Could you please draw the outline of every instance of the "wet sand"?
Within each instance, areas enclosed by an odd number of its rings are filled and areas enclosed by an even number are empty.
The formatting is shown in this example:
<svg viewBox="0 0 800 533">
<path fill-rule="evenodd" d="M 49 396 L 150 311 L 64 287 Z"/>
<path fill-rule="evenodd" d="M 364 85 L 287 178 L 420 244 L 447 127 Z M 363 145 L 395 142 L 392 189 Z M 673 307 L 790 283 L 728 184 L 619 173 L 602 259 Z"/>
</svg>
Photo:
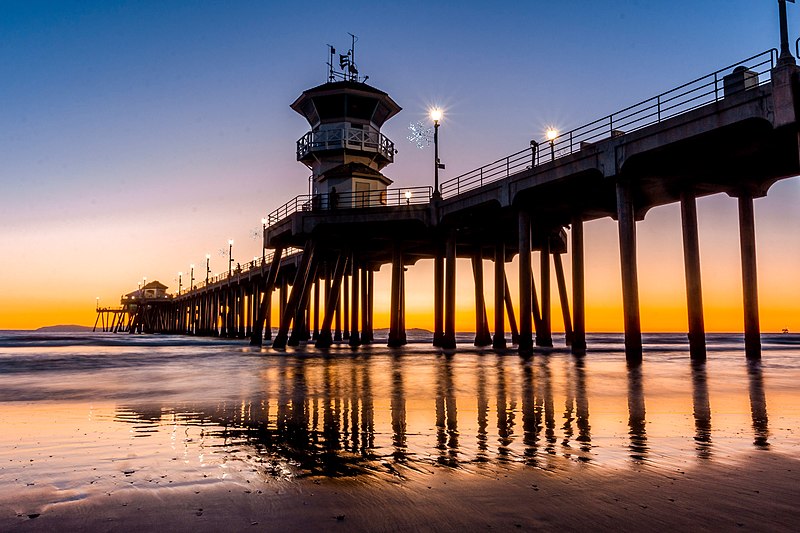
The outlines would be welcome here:
<svg viewBox="0 0 800 533">
<path fill-rule="evenodd" d="M 741 458 L 740 464 L 670 472 L 641 468 L 610 472 L 580 463 L 558 473 L 535 469 L 478 471 L 471 474 L 441 466 L 428 472 L 403 472 L 403 477 L 378 486 L 368 480 L 313 478 L 291 481 L 271 481 L 263 483 L 229 482 L 207 487 L 201 485 L 145 490 L 126 488 L 122 482 L 112 493 L 40 507 L 36 503 L 49 488 L 21 491 L 17 498 L 0 501 L 0 529 L 7 531 L 229 531 L 252 530 L 295 531 L 360 531 L 591 530 L 639 531 L 643 529 L 690 529 L 694 531 L 795 531 L 800 520 L 800 462 L 783 456 L 760 452 Z"/>
<path fill-rule="evenodd" d="M 595 337 L 596 351 L 580 359 L 558 350 L 528 358 L 469 349 L 447 357 L 424 345 L 393 351 L 379 346 L 321 356 L 300 351 L 280 356 L 229 342 L 146 337 L 95 337 L 3 340 L 0 335 L 0 450 L 0 531 L 312 531 L 591 530 L 794 531 L 800 523 L 800 391 L 800 337 L 777 337 L 759 364 L 743 360 L 739 338 L 719 338 L 712 344 L 708 364 L 691 365 L 679 336 L 656 336 L 642 366 L 627 367 L 616 337 Z"/>
</svg>

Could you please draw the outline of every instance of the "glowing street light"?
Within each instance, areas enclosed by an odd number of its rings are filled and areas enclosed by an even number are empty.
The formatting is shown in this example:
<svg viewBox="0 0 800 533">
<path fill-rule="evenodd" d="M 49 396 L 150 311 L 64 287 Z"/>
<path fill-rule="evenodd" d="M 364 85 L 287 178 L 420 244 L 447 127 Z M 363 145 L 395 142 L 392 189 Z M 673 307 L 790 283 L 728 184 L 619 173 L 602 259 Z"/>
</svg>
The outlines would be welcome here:
<svg viewBox="0 0 800 533">
<path fill-rule="evenodd" d="M 228 241 L 229 247 L 229 270 L 228 274 L 230 278 L 232 271 L 233 258 L 232 255 L 232 247 L 234 243 L 233 239 L 229 239 Z"/>
<path fill-rule="evenodd" d="M 439 189 L 439 169 L 444 169 L 445 165 L 440 163 L 438 152 L 438 137 L 439 123 L 443 116 L 442 110 L 438 108 L 434 108 L 430 110 L 430 117 L 434 123 L 434 139 L 435 161 L 434 187 L 433 198 L 438 200 L 441 196 Z"/>
<path fill-rule="evenodd" d="M 267 218 L 263 218 L 261 219 L 262 225 L 262 263 L 265 263 L 266 249 L 264 245 L 264 239 L 266 231 L 266 227 L 268 220 Z"/>
<path fill-rule="evenodd" d="M 551 127 L 546 130 L 546 135 L 550 145 L 551 153 L 551 160 L 555 160 L 554 153 L 554 145 L 555 141 L 558 136 L 558 132 L 555 128 Z"/>
</svg>

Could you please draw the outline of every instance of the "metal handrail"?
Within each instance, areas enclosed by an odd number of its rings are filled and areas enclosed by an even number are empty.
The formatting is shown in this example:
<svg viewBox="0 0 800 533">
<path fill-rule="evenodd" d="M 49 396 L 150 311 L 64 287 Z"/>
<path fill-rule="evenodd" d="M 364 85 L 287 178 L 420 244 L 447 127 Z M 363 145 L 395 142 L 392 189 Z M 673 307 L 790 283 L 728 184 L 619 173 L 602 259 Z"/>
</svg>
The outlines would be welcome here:
<svg viewBox="0 0 800 533">
<path fill-rule="evenodd" d="M 433 191 L 431 186 L 412 187 L 392 189 L 319 194 L 313 195 L 299 195 L 276 209 L 267 216 L 268 226 L 273 226 L 297 211 L 323 211 L 357 209 L 369 207 L 380 207 L 424 204 L 429 203 Z"/>
<path fill-rule="evenodd" d="M 200 281 L 194 285 L 193 289 L 184 289 L 179 295 L 185 295 L 189 292 L 193 291 L 197 291 L 206 287 L 211 286 L 223 281 L 237 277 L 250 275 L 254 271 L 261 271 L 261 269 L 268 269 L 271 262 L 274 256 L 274 251 L 270 251 L 261 258 L 257 258 L 240 266 L 232 270 L 230 274 L 226 271 L 209 277 L 207 286 L 205 280 Z M 301 253 L 304 250 L 294 247 L 289 247 L 283 250 L 282 259 L 286 259 Z"/>
<path fill-rule="evenodd" d="M 349 148 L 371 152 L 376 152 L 386 157 L 389 162 L 393 162 L 395 151 L 394 143 L 380 132 L 346 126 L 340 128 L 311 131 L 302 136 L 296 143 L 297 147 L 296 153 L 298 161 L 303 159 L 309 152 Z"/>
<path fill-rule="evenodd" d="M 484 185 L 576 152 L 597 141 L 626 134 L 693 110 L 723 98 L 724 92 L 723 74 L 745 65 L 759 77 L 757 85 L 765 84 L 772 79 L 769 75 L 777 63 L 778 51 L 773 48 L 699 78 L 643 101 L 559 135 L 554 141 L 531 142 L 530 147 L 445 181 L 441 185 L 442 196 L 450 197 Z M 800 38 L 795 45 L 800 47 Z M 760 79 L 763 74 L 768 74 L 764 79 Z"/>
</svg>

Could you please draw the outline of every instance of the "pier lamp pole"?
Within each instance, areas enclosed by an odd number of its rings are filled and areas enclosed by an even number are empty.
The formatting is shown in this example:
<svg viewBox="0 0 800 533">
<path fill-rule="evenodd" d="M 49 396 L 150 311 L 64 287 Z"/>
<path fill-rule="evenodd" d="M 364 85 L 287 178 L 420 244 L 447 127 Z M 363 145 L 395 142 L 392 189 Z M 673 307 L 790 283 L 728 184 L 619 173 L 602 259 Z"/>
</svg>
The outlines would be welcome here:
<svg viewBox="0 0 800 533">
<path fill-rule="evenodd" d="M 262 264 L 265 262 L 266 248 L 264 244 L 264 240 L 266 231 L 266 227 L 268 220 L 267 218 L 263 218 L 261 219 L 262 225 Z"/>
<path fill-rule="evenodd" d="M 190 264 L 190 290 L 194 290 L 194 279 L 195 281 L 194 274 L 194 270 L 195 266 L 194 264 Z"/>
<path fill-rule="evenodd" d="M 209 282 L 210 272 L 210 259 L 211 255 L 207 253 L 206 256 L 206 286 L 207 286 Z"/>
<path fill-rule="evenodd" d="M 439 188 L 439 169 L 444 167 L 440 163 L 438 147 L 438 133 L 440 122 L 442 118 L 442 110 L 435 108 L 430 111 L 430 117 L 434 123 L 434 140 L 435 162 L 434 185 L 433 199 L 441 199 L 441 194 Z"/>
<path fill-rule="evenodd" d="M 232 266 L 234 259 L 233 261 L 232 252 L 232 247 L 234 243 L 233 239 L 229 239 L 228 243 L 229 245 L 229 269 L 228 276 L 230 277 L 232 273 Z"/>
<path fill-rule="evenodd" d="M 182 272 L 178 272 L 179 279 L 178 280 L 179 284 L 178 291 L 178 296 L 180 296 L 182 287 Z"/>
<path fill-rule="evenodd" d="M 780 21 L 780 49 L 779 62 L 782 64 L 796 64 L 789 47 L 788 30 L 787 20 L 786 1 L 793 3 L 796 1 L 794 0 L 778 0 Z"/>
<path fill-rule="evenodd" d="M 550 145 L 551 157 L 551 161 L 554 161 L 555 158 L 554 153 L 554 148 L 555 140 L 558 136 L 558 131 L 553 128 L 549 128 L 546 133 L 546 135 Z"/>
</svg>

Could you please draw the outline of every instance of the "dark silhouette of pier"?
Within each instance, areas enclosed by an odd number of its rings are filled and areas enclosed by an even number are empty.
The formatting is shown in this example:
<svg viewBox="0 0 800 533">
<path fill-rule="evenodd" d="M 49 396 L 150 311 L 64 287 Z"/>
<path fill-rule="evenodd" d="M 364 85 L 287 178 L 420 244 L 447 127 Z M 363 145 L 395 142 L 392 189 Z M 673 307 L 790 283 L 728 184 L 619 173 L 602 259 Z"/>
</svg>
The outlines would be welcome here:
<svg viewBox="0 0 800 533">
<path fill-rule="evenodd" d="M 315 191 L 292 199 L 269 215 L 264 230 L 264 257 L 169 298 L 165 317 L 150 330 L 246 338 L 258 346 L 278 328 L 271 347 L 277 351 L 312 339 L 321 350 L 338 341 L 355 347 L 373 342 L 373 273 L 384 264 L 392 264 L 389 346 L 405 345 L 405 268 L 424 258 L 434 260 L 434 345 L 455 349 L 456 258 L 471 258 L 475 284 L 475 345 L 506 349 L 505 315 L 510 319 L 512 341 L 522 355 L 552 345 L 550 287 L 554 281 L 563 309 L 567 343 L 577 355 L 585 351 L 583 223 L 608 216 L 618 222 L 626 353 L 629 362 L 641 362 L 642 350 L 636 254 L 636 224 L 655 206 L 680 203 L 688 312 L 687 323 L 691 357 L 698 361 L 706 358 L 696 198 L 723 192 L 738 200 L 743 292 L 745 352 L 748 358 L 761 357 L 753 199 L 764 196 L 776 181 L 800 174 L 798 115 L 800 111 L 800 74 L 788 46 L 784 5 L 781 1 L 781 50 L 771 49 L 567 132 L 559 133 L 503 158 L 430 187 L 394 189 L 382 170 L 394 160 L 394 144 L 379 131 L 383 123 L 401 110 L 388 94 L 366 84 L 355 71 L 335 72 L 332 63 L 328 82 L 304 92 L 291 107 L 307 119 L 312 129 L 297 142 L 297 159 L 312 169 Z M 483 292 L 485 259 L 493 260 L 495 322 L 490 328 Z M 504 265 L 519 254 L 519 293 L 510 294 Z M 568 294 L 561 255 L 571 250 L 572 294 Z M 538 250 L 541 276 L 535 281 L 531 262 Z M 279 291 L 278 308 L 273 313 L 272 292 Z"/>
</svg>

